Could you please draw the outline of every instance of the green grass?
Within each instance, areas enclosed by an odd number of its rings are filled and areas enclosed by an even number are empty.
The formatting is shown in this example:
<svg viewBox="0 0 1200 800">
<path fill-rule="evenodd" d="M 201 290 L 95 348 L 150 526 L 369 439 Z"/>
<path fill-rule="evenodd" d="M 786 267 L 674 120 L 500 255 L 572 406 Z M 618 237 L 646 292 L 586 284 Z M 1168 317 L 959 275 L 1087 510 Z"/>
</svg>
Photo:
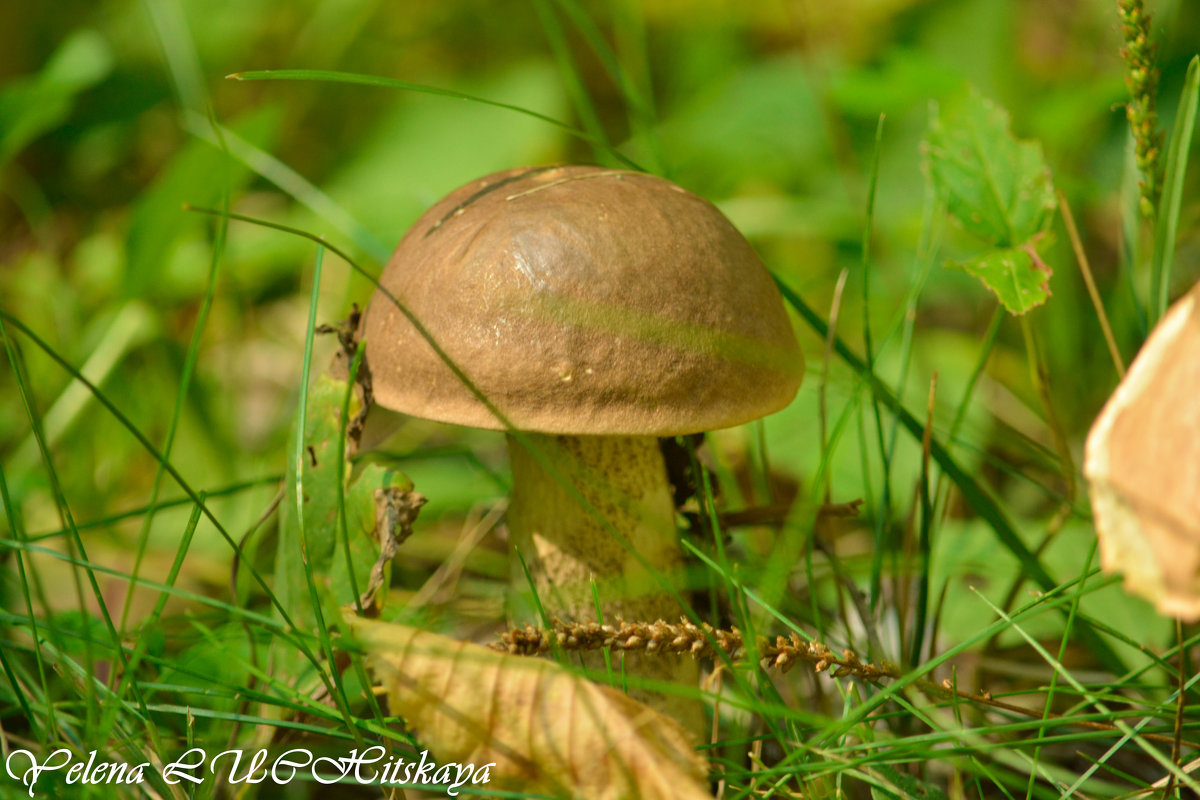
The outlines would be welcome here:
<svg viewBox="0 0 1200 800">
<path fill-rule="evenodd" d="M 47 754 L 61 747 L 109 761 L 168 763 L 186 750 L 301 746 L 336 754 L 378 743 L 410 756 L 427 746 L 362 690 L 370 677 L 322 605 L 321 575 L 307 574 L 317 634 L 298 632 L 273 587 L 278 490 L 289 479 L 303 498 L 307 391 L 333 348 L 315 329 L 366 303 L 394 242 L 431 202 L 469 178 L 524 163 L 595 162 L 660 173 L 715 201 L 747 232 L 776 278 L 810 365 L 804 388 L 791 407 L 742 431 L 718 431 L 686 452 L 698 485 L 687 533 L 691 618 L 745 633 L 750 657 L 722 663 L 719 736 L 702 744 L 722 797 L 1128 797 L 1162 779 L 1152 796 L 1185 798 L 1200 788 L 1184 767 L 1199 754 L 1198 630 L 1163 619 L 1100 572 L 1079 461 L 1084 435 L 1117 378 L 1060 222 L 1038 247 L 1053 270 L 1047 304 L 1014 321 L 973 278 L 941 266 L 974 258 L 979 248 L 924 180 L 921 151 L 932 101 L 947 109 L 973 85 L 1009 110 L 1016 135 L 1041 142 L 1055 185 L 1068 195 L 1119 350 L 1131 357 L 1168 302 L 1194 283 L 1198 198 L 1193 135 L 1200 77 L 1187 32 L 1200 24 L 1189 3 L 1156 10 L 1161 113 L 1168 128 L 1162 198 L 1154 223 L 1140 223 L 1127 152 L 1115 3 L 1082 4 L 1069 22 L 1033 5 L 996 2 L 865 4 L 860 15 L 810 13 L 801 23 L 756 4 L 534 1 L 512 14 L 469 0 L 437 4 L 287 4 L 274 0 L 214 13 L 195 2 L 150 3 L 79 21 L 30 6 L 17 26 L 0 26 L 10 76 L 0 86 L 0 552 L 0 745 Z M 458 542 L 508 494 L 503 436 L 410 420 L 382 448 L 337 465 L 339 487 L 376 462 L 406 473 L 430 502 L 392 566 L 388 613 L 455 637 L 486 641 L 504 626 L 507 544 L 495 526 L 464 552 Z M 902 668 L 903 678 L 875 683 L 757 665 L 754 637 L 792 633 Z M 62 774 L 41 776 L 37 796 L 282 797 L 272 785 L 170 787 L 153 768 L 141 788 L 65 787 Z M 726 512 L 781 506 L 771 524 L 728 526 Z M 348 495 L 337 494 L 338 557 L 350 562 Z M 822 504 L 864 501 L 858 518 L 828 518 Z M 405 610 L 436 570 L 449 582 Z M 319 786 L 296 783 L 289 797 L 321 797 Z M 608 660 L 612 685 L 638 683 Z M 25 792 L 0 772 L 0 798 Z"/>
</svg>

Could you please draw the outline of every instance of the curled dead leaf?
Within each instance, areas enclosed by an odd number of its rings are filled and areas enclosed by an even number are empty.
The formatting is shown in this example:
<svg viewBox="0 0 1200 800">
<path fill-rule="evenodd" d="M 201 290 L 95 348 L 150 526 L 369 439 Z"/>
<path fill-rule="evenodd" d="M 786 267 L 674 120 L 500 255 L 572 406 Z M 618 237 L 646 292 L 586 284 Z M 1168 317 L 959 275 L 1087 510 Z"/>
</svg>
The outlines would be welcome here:
<svg viewBox="0 0 1200 800">
<path fill-rule="evenodd" d="M 1199 284 L 1172 306 L 1153 331 L 1091 429 L 1087 441 L 1084 472 L 1089 482 L 1102 563 L 1106 572 L 1124 572 L 1126 588 L 1154 602 L 1159 612 L 1189 621 L 1200 620 L 1200 474 L 1200 413 L 1196 399 L 1200 391 L 1200 288 Z"/>
<path fill-rule="evenodd" d="M 696 753 L 687 732 L 674 721 L 619 692 L 595 684 L 547 660 L 522 658 L 407 626 L 367 620 L 346 611 L 346 619 L 356 639 L 365 648 L 367 668 L 386 690 L 391 712 L 402 716 L 439 761 L 494 765 L 490 771 L 493 787 L 599 800 L 699 800 L 712 797 L 705 788 L 705 763 Z"/>
</svg>

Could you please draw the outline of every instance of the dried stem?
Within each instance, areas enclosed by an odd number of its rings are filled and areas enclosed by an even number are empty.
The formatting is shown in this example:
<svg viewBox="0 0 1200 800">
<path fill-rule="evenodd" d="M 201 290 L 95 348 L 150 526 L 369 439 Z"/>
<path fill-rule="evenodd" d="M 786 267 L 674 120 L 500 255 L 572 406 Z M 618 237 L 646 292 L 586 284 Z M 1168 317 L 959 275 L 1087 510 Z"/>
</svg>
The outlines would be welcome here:
<svg viewBox="0 0 1200 800">
<path fill-rule="evenodd" d="M 732 660 L 745 659 L 746 649 L 742 634 L 736 627 L 726 631 L 704 623 L 697 625 L 684 620 L 674 625 L 661 620 L 650 623 L 620 621 L 616 624 L 566 623 L 556 620 L 553 631 L 528 626 L 507 631 L 492 648 L 517 655 L 539 655 L 549 652 L 556 646 L 568 651 L 582 651 L 604 648 L 651 653 L 688 654 L 699 660 L 715 658 L 719 651 Z M 799 662 L 810 662 L 817 673 L 828 671 L 834 677 L 853 677 L 872 682 L 901 676 L 898 668 L 886 663 L 881 666 L 860 661 L 852 650 L 844 649 L 838 655 L 823 643 L 806 641 L 794 633 L 788 638 L 779 635 L 772 641 L 760 636 L 756 649 L 764 667 L 777 668 L 786 673 Z"/>
<path fill-rule="evenodd" d="M 1126 369 L 1118 348 L 1104 306 L 1102 302 L 1084 249 L 1065 195 L 1060 188 L 1057 195 L 1063 219 L 1074 253 L 1088 292 L 1098 318 L 1105 341 L 1119 377 L 1123 379 Z"/>
</svg>

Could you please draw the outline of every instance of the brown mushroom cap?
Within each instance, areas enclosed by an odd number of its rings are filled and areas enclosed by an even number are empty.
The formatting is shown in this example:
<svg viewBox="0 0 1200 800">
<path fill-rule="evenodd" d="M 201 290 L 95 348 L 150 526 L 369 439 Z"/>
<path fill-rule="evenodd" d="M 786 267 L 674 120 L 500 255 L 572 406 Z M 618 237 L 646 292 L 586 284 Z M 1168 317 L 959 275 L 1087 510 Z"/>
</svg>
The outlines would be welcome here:
<svg viewBox="0 0 1200 800">
<path fill-rule="evenodd" d="M 517 428 L 545 433 L 666 436 L 728 427 L 758 418 L 788 405 L 800 383 L 805 365 L 776 286 L 750 245 L 712 204 L 661 178 L 634 172 L 572 166 L 516 169 L 487 176 L 454 191 L 427 211 L 404 236 L 383 274 L 379 285 L 410 310 L 471 381 Z M 364 329 L 375 400 L 385 408 L 429 419 L 488 429 L 505 427 L 448 367 L 385 293 L 377 290 L 365 316 Z"/>
</svg>

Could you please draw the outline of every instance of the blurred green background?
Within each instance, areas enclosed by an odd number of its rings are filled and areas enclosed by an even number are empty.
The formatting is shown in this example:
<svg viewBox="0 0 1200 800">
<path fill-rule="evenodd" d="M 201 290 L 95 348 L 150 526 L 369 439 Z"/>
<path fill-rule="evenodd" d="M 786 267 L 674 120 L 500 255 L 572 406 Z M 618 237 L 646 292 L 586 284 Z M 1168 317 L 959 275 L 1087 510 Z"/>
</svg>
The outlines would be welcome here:
<svg viewBox="0 0 1200 800">
<path fill-rule="evenodd" d="M 932 104 L 959 98 L 971 85 L 1010 110 L 1016 135 L 1041 141 L 1056 183 L 1069 197 L 1124 356 L 1129 360 L 1146 334 L 1138 312 L 1147 292 L 1128 210 L 1136 203 L 1115 3 L 1102 0 L 666 0 L 581 2 L 226 0 L 6 0 L 0 14 L 0 306 L 29 325 L 69 362 L 82 368 L 156 447 L 166 440 L 219 236 L 215 219 L 182 206 L 221 206 L 323 235 L 376 271 L 410 222 L 445 192 L 484 173 L 527 163 L 614 162 L 611 155 L 534 118 L 461 99 L 335 82 L 227 80 L 247 70 L 305 68 L 386 76 L 520 106 L 600 134 L 628 157 L 717 202 L 760 251 L 769 267 L 827 318 L 839 272 L 850 270 L 837 330 L 860 353 L 863 347 L 862 242 L 877 124 L 884 114 L 869 270 L 877 368 L 921 419 L 931 374 L 939 372 L 934 431 L 947 433 L 997 304 L 980 282 L 942 264 L 978 247 L 933 212 L 920 150 Z M 249 530 L 275 494 L 297 396 L 315 246 L 301 237 L 233 221 L 216 265 L 215 294 L 169 459 L 194 487 L 220 493 L 212 505 L 231 532 Z M 60 366 L 22 339 L 29 389 L 46 426 L 59 479 L 76 522 L 103 521 L 87 533 L 91 559 L 126 573 L 142 517 L 113 518 L 149 502 L 157 464 L 109 412 L 75 389 Z M 1006 318 L 962 428 L 955 456 L 996 492 L 1019 528 L 1036 545 L 1067 490 L 1029 373 L 1020 327 Z M 447 554 L 477 505 L 505 495 L 502 439 L 412 421 L 389 445 L 429 500 L 400 582 L 416 587 Z M 1078 461 L 1084 434 L 1117 379 L 1060 223 L 1056 225 L 1050 302 L 1031 316 L 1048 360 L 1053 401 Z M 51 534 L 62 526 L 10 365 L 0 360 L 0 454 L 16 509 L 30 534 Z M 824 341 L 797 322 L 811 372 L 799 398 L 762 430 L 777 480 L 806 496 L 823 452 L 817 425 Z M 1188 60 L 1200 45 L 1200 3 L 1152 2 L 1162 71 L 1160 112 L 1169 131 Z M 957 501 L 938 533 L 939 570 L 978 582 L 1013 561 Z M 880 458 L 861 458 L 873 440 L 852 423 L 830 463 L 833 500 L 870 499 L 859 532 L 871 529 Z M 502 618 L 503 543 L 493 537 L 467 558 L 467 579 L 454 601 L 484 622 Z M 754 429 L 719 434 L 712 457 L 731 508 L 763 502 L 743 476 L 761 441 Z M 1185 188 L 1172 297 L 1200 278 L 1200 176 L 1194 168 Z M 320 319 L 333 322 L 370 296 L 371 285 L 331 255 L 321 288 Z M 224 591 L 229 549 L 202 521 L 185 580 L 206 592 Z M 901 434 L 892 467 L 894 524 L 903 528 L 920 468 L 920 444 Z M 1075 575 L 1093 539 L 1081 492 L 1051 561 Z M 836 361 L 827 373 L 830 415 L 861 399 L 857 375 Z M 168 564 L 189 508 L 181 505 L 156 515 L 150 534 Z M 1109 605 L 1160 637 L 1169 627 L 1113 589 Z M 323 337 L 314 364 L 325 364 L 334 344 Z M 622 82 L 606 68 L 608 53 L 625 68 Z M 898 333 L 905 319 L 916 321 L 910 343 Z M 962 631 L 979 627 L 975 611 L 960 621 Z M 161 498 L 181 496 L 167 480 Z"/>
</svg>

